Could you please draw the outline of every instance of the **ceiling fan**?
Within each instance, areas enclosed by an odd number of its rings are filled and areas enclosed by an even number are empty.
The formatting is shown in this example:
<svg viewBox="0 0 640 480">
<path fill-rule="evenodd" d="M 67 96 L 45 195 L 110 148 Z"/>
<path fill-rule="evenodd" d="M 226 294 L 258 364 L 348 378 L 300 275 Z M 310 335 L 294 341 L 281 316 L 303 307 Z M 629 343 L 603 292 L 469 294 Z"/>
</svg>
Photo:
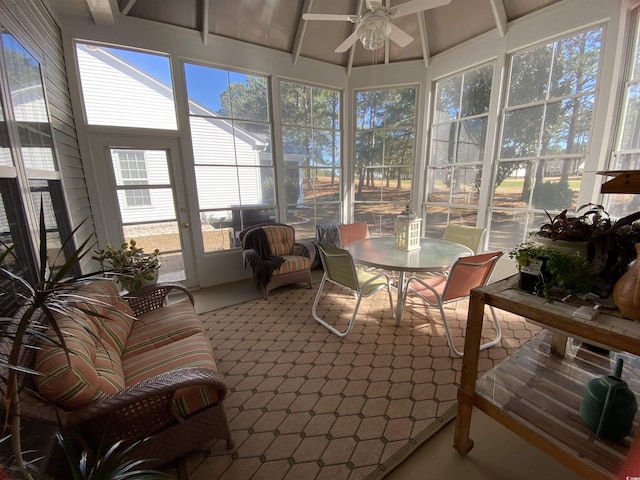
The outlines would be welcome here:
<svg viewBox="0 0 640 480">
<path fill-rule="evenodd" d="M 410 0 L 394 7 L 386 8 L 380 2 L 372 0 L 366 0 L 367 9 L 359 15 L 325 14 L 304 13 L 303 20 L 310 20 L 348 21 L 358 25 L 353 33 L 341 44 L 335 49 L 335 53 L 344 53 L 360 39 L 365 49 L 375 50 L 383 46 L 385 41 L 389 39 L 401 47 L 408 45 L 413 40 L 411 36 L 393 24 L 390 20 L 448 4 L 452 0 Z"/>
</svg>

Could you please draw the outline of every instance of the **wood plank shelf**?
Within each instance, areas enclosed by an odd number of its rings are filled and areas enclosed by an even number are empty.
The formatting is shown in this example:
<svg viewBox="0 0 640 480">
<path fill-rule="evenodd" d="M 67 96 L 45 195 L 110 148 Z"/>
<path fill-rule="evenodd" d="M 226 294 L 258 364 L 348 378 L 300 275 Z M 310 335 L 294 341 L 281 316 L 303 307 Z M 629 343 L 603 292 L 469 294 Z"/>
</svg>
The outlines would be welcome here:
<svg viewBox="0 0 640 480">
<path fill-rule="evenodd" d="M 598 438 L 581 420 L 579 410 L 585 386 L 591 378 L 612 374 L 617 357 L 623 358 L 625 365 L 622 376 L 637 396 L 640 391 L 640 323 L 623 318 L 617 311 L 602 314 L 591 320 L 585 320 L 572 316 L 579 305 L 553 302 L 517 289 L 517 276 L 472 291 L 469 307 L 462 372 L 459 390 L 454 447 L 465 456 L 474 446 L 469 434 L 472 411 L 474 406 L 587 479 L 615 479 L 626 458 L 640 419 L 638 414 L 630 436 L 619 441 L 608 441 Z M 481 378 L 477 380 L 477 370 L 485 305 L 506 310 L 524 317 L 548 329 L 543 331 Z M 611 348 L 609 355 L 593 352 L 583 347 L 583 341 Z M 560 349 L 562 355 L 557 354 L 558 337 L 566 340 Z M 573 337 L 574 341 L 566 342 L 567 337 Z"/>
<path fill-rule="evenodd" d="M 581 459 L 604 478 L 611 478 L 617 474 L 627 455 L 640 419 L 638 415 L 630 436 L 618 441 L 609 441 L 598 438 L 581 420 L 579 410 L 585 386 L 590 379 L 611 374 L 617 358 L 624 358 L 623 378 L 637 395 L 640 390 L 640 358 L 626 353 L 613 353 L 606 355 L 595 353 L 578 345 L 570 345 L 564 359 L 551 354 L 551 334 L 544 330 L 502 363 L 479 379 L 476 386 L 477 403 L 488 403 L 506 413 L 513 421 L 525 426 L 566 454 Z"/>
</svg>

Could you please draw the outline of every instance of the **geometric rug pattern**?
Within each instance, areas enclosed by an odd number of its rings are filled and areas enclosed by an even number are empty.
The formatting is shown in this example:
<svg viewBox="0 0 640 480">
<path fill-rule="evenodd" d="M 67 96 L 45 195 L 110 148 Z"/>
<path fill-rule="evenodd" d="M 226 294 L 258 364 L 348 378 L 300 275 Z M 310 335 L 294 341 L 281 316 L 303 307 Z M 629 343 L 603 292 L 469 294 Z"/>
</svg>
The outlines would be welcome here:
<svg viewBox="0 0 640 480">
<path fill-rule="evenodd" d="M 223 374 L 229 390 L 225 405 L 235 445 L 228 451 L 222 441 L 214 441 L 187 455 L 184 463 L 189 480 L 292 480 L 305 479 L 348 480 L 381 478 L 433 431 L 450 419 L 455 406 L 462 359 L 451 356 L 437 308 L 427 310 L 419 299 L 408 299 L 400 326 L 395 326 L 384 291 L 363 300 L 352 331 L 344 338 L 337 337 L 313 319 L 310 308 L 317 288 L 289 287 L 271 291 L 268 300 L 260 299 L 200 314 L 212 343 L 219 370 Z M 480 353 L 480 372 L 493 367 L 541 330 L 517 316 L 496 309 L 503 331 L 502 343 Z M 317 308 L 321 316 L 343 328 L 352 314 L 355 300 L 343 290 L 326 285 L 328 294 Z M 461 301 L 457 308 L 447 308 L 447 315 L 457 347 L 462 350 L 467 304 Z M 492 322 L 485 318 L 483 335 L 490 339 L 495 335 Z"/>
</svg>

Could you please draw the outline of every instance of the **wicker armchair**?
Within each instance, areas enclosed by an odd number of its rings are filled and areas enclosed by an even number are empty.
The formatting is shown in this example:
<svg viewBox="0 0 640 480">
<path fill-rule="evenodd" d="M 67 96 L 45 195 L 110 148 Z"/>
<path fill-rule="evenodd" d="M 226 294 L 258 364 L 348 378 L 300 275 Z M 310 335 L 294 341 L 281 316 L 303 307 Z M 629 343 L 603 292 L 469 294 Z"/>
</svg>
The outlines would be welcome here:
<svg viewBox="0 0 640 480">
<path fill-rule="evenodd" d="M 21 393 L 21 412 L 23 417 L 36 422 L 62 426 L 81 446 L 92 452 L 103 451 L 105 447 L 122 440 L 128 443 L 142 440 L 131 455 L 135 458 L 145 460 L 145 466 L 154 467 L 164 464 L 215 438 L 225 440 L 227 448 L 233 448 L 233 443 L 223 404 L 227 391 L 223 377 L 213 368 L 179 368 L 153 375 L 146 379 L 127 386 L 121 390 L 75 409 L 57 407 L 39 393 L 32 375 L 20 375 L 20 381 L 24 387 Z M 143 289 L 134 296 L 125 297 L 136 317 L 164 307 L 169 293 L 182 292 L 193 306 L 193 298 L 188 290 L 178 284 L 158 284 Z M 178 391 L 191 388 L 201 388 L 211 386 L 217 393 L 217 400 L 186 417 L 177 411 L 174 400 Z M 24 348 L 20 364 L 33 369 L 37 363 L 37 349 Z"/>
<path fill-rule="evenodd" d="M 278 223 L 266 223 L 250 227 L 240 232 L 239 237 L 243 246 L 243 256 L 246 264 L 250 265 L 253 271 L 254 282 L 257 289 L 261 291 L 266 300 L 270 291 L 281 286 L 302 282 L 307 283 L 311 289 L 313 285 L 311 270 L 316 254 L 316 247 L 311 243 L 296 242 L 294 228 L 290 225 Z"/>
</svg>

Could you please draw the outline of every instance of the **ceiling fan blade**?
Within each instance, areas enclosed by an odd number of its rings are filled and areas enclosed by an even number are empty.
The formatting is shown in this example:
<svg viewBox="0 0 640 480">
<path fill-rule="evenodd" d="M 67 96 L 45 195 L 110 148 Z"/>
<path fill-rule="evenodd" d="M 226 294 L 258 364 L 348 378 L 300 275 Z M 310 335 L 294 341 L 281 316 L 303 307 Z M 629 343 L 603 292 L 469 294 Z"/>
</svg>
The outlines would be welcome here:
<svg viewBox="0 0 640 480">
<path fill-rule="evenodd" d="M 388 38 L 401 47 L 405 47 L 414 40 L 412 36 L 409 35 L 398 27 L 391 23 L 389 23 L 391 29 L 388 35 Z"/>
<path fill-rule="evenodd" d="M 356 31 L 354 31 L 343 43 L 338 46 L 335 50 L 336 53 L 343 53 L 350 49 L 357 41 L 358 40 L 358 36 Z"/>
<path fill-rule="evenodd" d="M 303 13 L 303 20 L 317 20 L 340 21 L 344 21 L 355 22 L 360 18 L 357 16 L 352 15 L 332 14 L 325 14 Z"/>
<path fill-rule="evenodd" d="M 388 9 L 389 14 L 391 18 L 396 18 L 420 12 L 426 10 L 442 6 L 450 3 L 452 0 L 411 0 L 407 2 L 392 8 Z"/>
</svg>

